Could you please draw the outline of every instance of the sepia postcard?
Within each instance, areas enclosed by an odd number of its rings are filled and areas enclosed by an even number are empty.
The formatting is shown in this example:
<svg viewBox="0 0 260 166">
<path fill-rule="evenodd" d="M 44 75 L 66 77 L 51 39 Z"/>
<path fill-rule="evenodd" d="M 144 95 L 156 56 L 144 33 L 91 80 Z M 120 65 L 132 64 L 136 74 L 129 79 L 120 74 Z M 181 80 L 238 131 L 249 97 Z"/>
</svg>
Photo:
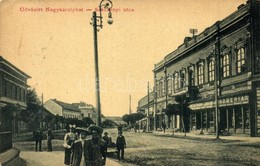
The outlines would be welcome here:
<svg viewBox="0 0 260 166">
<path fill-rule="evenodd" d="M 127 166 L 136 165 L 208 165 L 216 166 L 221 165 L 260 165 L 260 26 L 260 0 L 254 0 L 127 0 L 0 0 L 0 166 L 45 166 L 68 165 L 72 166 L 89 165 Z"/>
</svg>

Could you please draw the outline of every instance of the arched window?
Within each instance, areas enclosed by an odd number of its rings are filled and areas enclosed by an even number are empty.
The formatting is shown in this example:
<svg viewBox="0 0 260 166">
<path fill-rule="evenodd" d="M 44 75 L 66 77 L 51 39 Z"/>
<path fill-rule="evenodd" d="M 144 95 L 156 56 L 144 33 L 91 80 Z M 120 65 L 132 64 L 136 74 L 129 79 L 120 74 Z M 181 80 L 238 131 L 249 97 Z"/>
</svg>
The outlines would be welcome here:
<svg viewBox="0 0 260 166">
<path fill-rule="evenodd" d="M 230 61 L 229 54 L 225 54 L 223 58 L 222 57 L 222 62 L 223 76 L 224 78 L 230 76 Z"/>
<path fill-rule="evenodd" d="M 173 89 L 173 78 L 172 74 L 169 74 L 167 79 L 168 83 L 168 89 L 167 87 L 168 93 L 169 94 L 171 94 Z"/>
<path fill-rule="evenodd" d="M 180 88 L 183 88 L 185 85 L 185 72 L 183 69 L 180 73 Z"/>
<path fill-rule="evenodd" d="M 199 85 L 203 85 L 204 81 L 204 67 L 201 63 L 198 68 L 198 83 Z"/>
<path fill-rule="evenodd" d="M 176 72 L 174 76 L 174 90 L 177 90 L 179 87 L 179 74 Z"/>
<path fill-rule="evenodd" d="M 210 82 L 214 81 L 215 77 L 215 63 L 213 59 L 212 58 L 209 62 L 209 67 L 208 65 L 209 71 L 208 69 L 209 73 L 209 82 Z"/>
<path fill-rule="evenodd" d="M 240 48 L 237 52 L 237 73 L 241 73 L 245 72 L 245 52 L 244 48 Z"/>
<path fill-rule="evenodd" d="M 190 69 L 189 72 L 189 84 L 190 86 L 194 86 L 195 84 L 194 74 L 193 69 Z"/>
</svg>

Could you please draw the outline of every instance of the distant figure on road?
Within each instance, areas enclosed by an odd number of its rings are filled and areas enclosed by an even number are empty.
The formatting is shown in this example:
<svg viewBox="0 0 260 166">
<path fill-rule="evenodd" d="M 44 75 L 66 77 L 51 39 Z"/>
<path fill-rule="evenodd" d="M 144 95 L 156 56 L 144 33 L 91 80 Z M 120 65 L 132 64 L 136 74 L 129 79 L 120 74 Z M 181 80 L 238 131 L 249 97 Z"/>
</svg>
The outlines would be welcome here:
<svg viewBox="0 0 260 166">
<path fill-rule="evenodd" d="M 52 150 L 52 142 L 53 136 L 51 128 L 48 128 L 47 135 L 47 143 L 48 151 L 51 152 Z"/>
<path fill-rule="evenodd" d="M 122 132 L 122 125 L 120 123 L 117 128 L 118 130 L 118 132 Z"/>
<path fill-rule="evenodd" d="M 119 161 L 122 160 L 124 160 L 124 150 L 126 147 L 126 143 L 125 138 L 122 134 L 122 132 L 118 132 L 118 136 L 116 141 L 117 153 L 117 157 Z"/>
<path fill-rule="evenodd" d="M 137 123 L 135 123 L 133 127 L 134 127 L 135 134 L 137 131 Z"/>
<path fill-rule="evenodd" d="M 85 144 L 84 151 L 84 155 L 86 159 L 86 165 L 89 166 L 103 166 L 104 164 L 103 159 L 102 161 L 102 156 L 103 152 L 101 151 L 105 148 L 103 148 L 105 145 L 105 141 L 102 139 L 100 137 L 103 131 L 103 129 L 97 126 L 96 126 L 93 125 L 88 127 L 90 133 L 92 133 L 92 137 L 91 139 L 87 139 Z"/>
<path fill-rule="evenodd" d="M 35 151 L 37 152 L 38 151 L 38 147 L 39 147 L 39 151 L 42 151 L 41 147 L 42 145 L 43 134 L 41 130 L 39 128 L 34 132 L 35 146 Z"/>
<path fill-rule="evenodd" d="M 162 124 L 162 127 L 165 134 L 166 125 L 164 121 Z"/>
<path fill-rule="evenodd" d="M 107 149 L 110 143 L 110 138 L 109 140 L 108 134 L 109 133 L 105 132 L 103 138 L 103 139 L 105 142 L 105 144 L 102 151 L 103 151 L 103 155 L 102 153 L 104 160 L 105 164 L 106 163 Z"/>
<path fill-rule="evenodd" d="M 72 151 L 71 147 L 72 147 L 74 143 L 77 138 L 77 136 L 75 132 L 75 130 L 76 126 L 74 125 L 69 125 L 69 132 L 65 134 L 64 139 L 64 143 L 63 145 L 65 149 L 64 164 L 68 166 L 70 166 L 72 162 L 73 151 Z"/>
</svg>

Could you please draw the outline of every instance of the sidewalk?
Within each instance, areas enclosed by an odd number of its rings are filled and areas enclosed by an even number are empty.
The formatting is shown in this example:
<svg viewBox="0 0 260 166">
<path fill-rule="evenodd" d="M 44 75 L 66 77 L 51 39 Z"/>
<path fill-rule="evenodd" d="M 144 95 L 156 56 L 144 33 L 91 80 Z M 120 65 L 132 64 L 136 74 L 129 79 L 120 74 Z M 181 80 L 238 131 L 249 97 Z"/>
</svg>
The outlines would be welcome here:
<svg viewBox="0 0 260 166">
<path fill-rule="evenodd" d="M 212 140 L 216 139 L 216 135 L 212 134 L 204 134 L 190 133 L 186 133 L 186 135 L 185 137 L 185 133 L 175 132 L 173 134 L 173 130 L 171 129 L 167 129 L 165 132 L 165 133 L 162 131 L 154 131 L 153 134 L 156 135 L 165 135 L 177 138 L 192 139 Z M 260 142 L 260 137 L 250 137 L 246 135 L 240 136 L 238 135 L 222 136 L 220 134 L 219 138 L 222 140 L 238 141 L 251 142 Z"/>
<path fill-rule="evenodd" d="M 106 165 L 109 166 L 121 166 L 123 165 L 118 162 L 110 158 L 107 158 L 106 161 Z"/>
<path fill-rule="evenodd" d="M 22 165 L 20 166 L 55 166 L 63 166 L 64 156 L 64 152 L 62 151 L 56 151 L 50 152 L 44 151 L 40 152 L 28 151 L 21 151 L 20 158 L 21 156 Z M 107 158 L 106 162 L 106 166 L 122 166 L 122 164 L 113 159 L 109 158 Z M 11 166 L 16 166 L 14 165 L 13 165 Z"/>
</svg>

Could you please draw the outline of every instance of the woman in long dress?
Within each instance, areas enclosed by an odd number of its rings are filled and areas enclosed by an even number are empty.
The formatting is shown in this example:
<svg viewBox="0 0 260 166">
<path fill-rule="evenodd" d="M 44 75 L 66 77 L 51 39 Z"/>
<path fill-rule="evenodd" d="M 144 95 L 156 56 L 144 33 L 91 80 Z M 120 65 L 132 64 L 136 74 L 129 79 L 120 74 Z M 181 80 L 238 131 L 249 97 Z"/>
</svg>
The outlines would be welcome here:
<svg viewBox="0 0 260 166">
<path fill-rule="evenodd" d="M 75 141 L 72 147 L 73 154 L 72 158 L 72 162 L 71 166 L 86 166 L 85 158 L 83 154 L 84 154 L 85 141 L 86 137 L 89 133 L 87 130 L 87 129 L 80 128 L 76 128 L 76 131 L 79 132 L 79 139 Z"/>
<path fill-rule="evenodd" d="M 65 149 L 64 163 L 66 166 L 70 166 L 72 162 L 73 151 L 72 151 L 71 147 L 72 147 L 74 143 L 77 138 L 77 134 L 75 132 L 75 127 L 77 126 L 73 125 L 69 125 L 70 129 L 69 129 L 70 131 L 69 132 L 65 134 L 64 139 L 64 143 L 63 145 Z"/>
</svg>

